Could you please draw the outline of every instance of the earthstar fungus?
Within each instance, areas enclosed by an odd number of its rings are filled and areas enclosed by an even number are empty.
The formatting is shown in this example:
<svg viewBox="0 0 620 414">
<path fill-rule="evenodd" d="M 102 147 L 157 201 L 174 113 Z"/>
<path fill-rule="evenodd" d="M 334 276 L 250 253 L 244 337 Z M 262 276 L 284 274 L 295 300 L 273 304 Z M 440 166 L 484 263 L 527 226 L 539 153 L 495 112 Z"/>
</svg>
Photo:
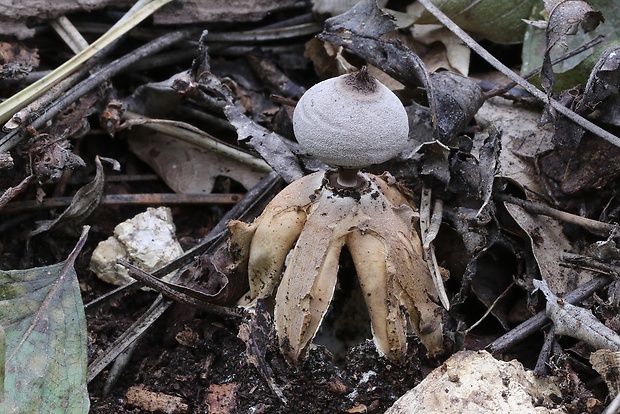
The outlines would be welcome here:
<svg viewBox="0 0 620 414">
<path fill-rule="evenodd" d="M 402 104 L 392 92 L 362 69 L 354 74 L 326 80 L 309 89 L 300 100 L 294 113 L 294 129 L 298 140 L 313 156 L 338 167 L 338 171 L 319 171 L 292 183 L 274 197 L 262 214 L 251 223 L 231 220 L 229 248 L 237 259 L 237 266 L 247 267 L 250 289 L 243 301 L 247 304 L 275 294 L 274 317 L 280 348 L 289 363 L 297 365 L 317 332 L 330 304 L 335 289 L 341 250 L 345 244 L 350 251 L 369 313 L 374 341 L 379 352 L 395 362 L 406 354 L 408 322 L 431 355 L 443 349 L 442 326 L 443 314 L 415 226 L 418 217 L 412 205 L 388 173 L 379 176 L 357 171 L 362 167 L 387 161 L 402 151 L 407 140 L 408 120 Z"/>
</svg>

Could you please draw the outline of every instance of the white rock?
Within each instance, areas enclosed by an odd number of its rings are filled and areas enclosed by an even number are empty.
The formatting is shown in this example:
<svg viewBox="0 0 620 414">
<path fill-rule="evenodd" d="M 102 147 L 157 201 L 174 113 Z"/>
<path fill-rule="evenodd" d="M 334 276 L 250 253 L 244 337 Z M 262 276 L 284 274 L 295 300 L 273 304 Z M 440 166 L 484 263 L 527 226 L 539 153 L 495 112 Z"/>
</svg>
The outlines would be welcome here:
<svg viewBox="0 0 620 414">
<path fill-rule="evenodd" d="M 114 235 L 99 244 L 92 254 L 90 265 L 91 270 L 103 281 L 117 285 L 122 285 L 134 280 L 129 275 L 126 269 L 116 263 L 116 259 L 123 259 L 148 272 L 156 269 L 182 255 L 183 251 L 175 236 L 175 228 L 172 218 L 170 209 L 166 207 L 148 208 L 146 212 L 140 214 L 116 226 Z"/>
<path fill-rule="evenodd" d="M 392 407 L 387 410 L 385 414 L 407 414 L 411 413 L 440 414 L 448 413 L 507 414 L 515 413 L 524 414 L 558 414 L 567 412 L 560 408 L 556 408 L 550 397 L 553 393 L 558 397 L 562 394 L 553 377 L 536 377 L 532 371 L 528 371 L 517 361 L 504 362 L 495 359 L 487 351 L 462 351 L 453 355 L 441 366 L 433 371 L 419 384 L 399 399 Z"/>
</svg>

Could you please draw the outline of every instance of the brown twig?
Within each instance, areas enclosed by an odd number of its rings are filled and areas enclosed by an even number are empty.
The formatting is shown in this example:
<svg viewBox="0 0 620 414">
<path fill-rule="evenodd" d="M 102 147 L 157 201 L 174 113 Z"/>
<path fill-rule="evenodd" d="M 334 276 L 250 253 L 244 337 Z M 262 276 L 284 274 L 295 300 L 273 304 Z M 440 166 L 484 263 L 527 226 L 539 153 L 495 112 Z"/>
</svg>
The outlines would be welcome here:
<svg viewBox="0 0 620 414">
<path fill-rule="evenodd" d="M 159 279 L 126 261 L 121 259 L 117 259 L 116 263 L 121 265 L 126 268 L 131 276 L 143 284 L 157 291 L 168 298 L 178 302 L 187 304 L 196 307 L 214 315 L 237 318 L 242 317 L 242 311 L 231 307 L 217 305 L 200 300 L 181 291 L 174 288 L 174 286 Z"/>
<path fill-rule="evenodd" d="M 152 193 L 148 194 L 129 194 L 107 195 L 101 204 L 110 205 L 169 205 L 192 204 L 216 204 L 229 205 L 236 204 L 243 196 L 243 194 L 232 193 L 226 194 L 197 194 Z M 18 213 L 36 210 L 48 209 L 68 206 L 72 203 L 73 197 L 57 197 L 44 200 L 42 202 L 32 201 L 25 201 L 8 203 L 4 208 L 0 210 L 0 214 Z"/>
<path fill-rule="evenodd" d="M 535 366 L 534 373 L 539 376 L 545 375 L 548 371 L 547 367 L 547 363 L 552 353 L 556 337 L 555 332 L 555 326 L 551 326 L 548 332 L 538 358 Z"/>
<path fill-rule="evenodd" d="M 25 191 L 31 181 L 34 177 L 34 175 L 30 175 L 25 178 L 15 187 L 11 187 L 5 190 L 0 197 L 0 213 L 2 213 L 8 204 L 11 199 L 22 192 Z"/>
<path fill-rule="evenodd" d="M 498 193 L 493 196 L 497 200 L 506 202 L 517 205 L 523 208 L 527 211 L 531 213 L 543 215 L 555 218 L 562 221 L 580 226 L 587 229 L 596 234 L 607 236 L 617 227 L 616 225 L 602 222 L 579 216 L 559 210 L 553 208 L 546 205 L 525 200 L 512 196 L 500 193 Z"/>
</svg>

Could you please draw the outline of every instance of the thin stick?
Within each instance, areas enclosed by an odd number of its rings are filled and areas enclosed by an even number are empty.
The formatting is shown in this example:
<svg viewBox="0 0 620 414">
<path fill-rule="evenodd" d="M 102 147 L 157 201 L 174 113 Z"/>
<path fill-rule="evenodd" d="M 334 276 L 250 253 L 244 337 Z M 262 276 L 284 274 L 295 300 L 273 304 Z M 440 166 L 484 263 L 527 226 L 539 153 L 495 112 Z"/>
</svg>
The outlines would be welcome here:
<svg viewBox="0 0 620 414">
<path fill-rule="evenodd" d="M 584 269 L 592 270 L 600 273 L 604 273 L 615 278 L 620 278 L 620 266 L 615 266 L 611 264 L 603 262 L 592 257 L 579 255 L 571 253 L 564 253 L 562 259 L 569 264 L 565 266 L 576 267 Z"/>
<path fill-rule="evenodd" d="M 10 187 L 3 192 L 0 196 L 0 212 L 2 212 L 5 207 L 10 200 L 17 195 L 26 190 L 31 181 L 35 178 L 34 175 L 29 175 L 22 180 L 18 185 L 14 187 Z"/>
<path fill-rule="evenodd" d="M 59 16 L 56 20 L 52 20 L 50 24 L 53 28 L 65 42 L 69 46 L 73 52 L 77 54 L 88 47 L 88 43 L 66 16 Z"/>
<path fill-rule="evenodd" d="M 473 50 L 502 73 L 522 87 L 535 97 L 545 103 L 550 105 L 558 112 L 585 129 L 609 142 L 615 146 L 620 147 L 620 138 L 603 129 L 579 115 L 564 106 L 551 98 L 508 68 L 483 48 L 471 37 L 454 23 L 429 0 L 419 0 L 422 5 L 436 18 L 463 41 Z"/>
<path fill-rule="evenodd" d="M 131 276 L 143 284 L 157 291 L 167 297 L 175 301 L 193 306 L 203 310 L 208 313 L 220 316 L 239 318 L 244 315 L 241 310 L 230 307 L 222 306 L 206 302 L 193 297 L 181 291 L 174 289 L 174 286 L 163 281 L 122 259 L 117 259 L 116 263 L 126 268 Z"/>
<path fill-rule="evenodd" d="M 594 39 L 559 57 L 552 61 L 553 66 L 581 53 L 597 45 L 603 41 L 605 37 L 600 35 Z M 504 86 L 498 87 L 484 94 L 484 99 L 488 99 L 492 97 L 500 95 L 515 87 L 517 83 L 513 81 Z M 541 70 L 542 66 L 538 66 L 538 67 L 521 76 L 525 79 L 529 79 Z"/>
<path fill-rule="evenodd" d="M 218 42 L 235 43 L 235 44 L 247 42 L 251 43 L 286 39 L 311 35 L 318 33 L 323 29 L 323 25 L 315 22 L 305 23 L 287 27 L 270 29 L 260 29 L 242 32 L 209 32 L 205 38 L 207 42 L 212 43 Z"/>
<path fill-rule="evenodd" d="M 587 229 L 596 234 L 607 236 L 618 226 L 583 217 L 552 208 L 546 205 L 539 203 L 537 203 L 504 194 L 499 193 L 494 195 L 495 199 L 517 205 L 523 208 L 527 211 L 531 213 L 543 215 L 555 218 L 562 221 L 578 225 Z"/>
<path fill-rule="evenodd" d="M 240 193 L 214 194 L 185 194 L 163 193 L 127 194 L 107 195 L 101 204 L 110 205 L 170 205 L 193 204 L 209 204 L 232 205 L 237 203 L 244 195 Z M 40 202 L 36 201 L 27 201 L 10 203 L 0 210 L 0 215 L 5 214 L 10 214 L 69 206 L 74 197 L 56 197 L 46 199 Z"/>
<path fill-rule="evenodd" d="M 465 331 L 465 334 L 467 334 L 482 322 L 492 311 L 501 299 L 505 297 L 509 291 L 515 284 L 514 280 L 494 301 L 487 309 L 486 311 L 478 321 L 477 321 Z"/>
<path fill-rule="evenodd" d="M 546 374 L 548 370 L 547 367 L 547 363 L 551 355 L 554 346 L 555 340 L 555 327 L 556 326 L 552 325 L 548 332 L 538 358 L 534 371 L 535 375 L 541 376 Z"/>
</svg>

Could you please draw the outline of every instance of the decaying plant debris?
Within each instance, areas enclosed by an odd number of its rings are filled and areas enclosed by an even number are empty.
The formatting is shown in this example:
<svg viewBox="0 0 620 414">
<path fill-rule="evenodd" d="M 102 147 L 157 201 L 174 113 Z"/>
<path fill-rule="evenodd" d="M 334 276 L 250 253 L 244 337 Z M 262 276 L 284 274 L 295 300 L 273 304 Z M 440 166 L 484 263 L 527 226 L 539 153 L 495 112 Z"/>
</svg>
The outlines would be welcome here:
<svg viewBox="0 0 620 414">
<path fill-rule="evenodd" d="M 450 367 L 447 380 L 458 388 L 459 357 L 476 355 L 525 366 L 528 395 L 537 395 L 531 370 L 548 386 L 543 397 L 532 399 L 534 412 L 611 413 L 619 405 L 617 373 L 620 325 L 618 161 L 619 53 L 617 42 L 620 13 L 604 1 L 530 1 L 510 10 L 483 0 L 470 9 L 449 1 L 362 1 L 343 9 L 326 1 L 201 2 L 142 0 L 135 2 L 90 2 L 89 11 L 68 0 L 51 8 L 33 0 L 20 9 L 5 3 L 0 14 L 0 319 L 0 352 L 6 338 L 4 397 L 0 411 L 44 400 L 41 410 L 62 400 L 64 411 L 101 413 L 174 411 L 227 413 L 246 412 L 383 412 L 426 378 L 444 380 L 442 363 Z M 281 298 L 255 294 L 251 312 L 235 306 L 255 284 L 229 247 L 228 223 L 251 223 L 287 183 L 323 176 L 328 167 L 296 143 L 292 126 L 293 107 L 305 91 L 322 79 L 349 73 L 364 66 L 403 101 L 409 120 L 409 140 L 396 158 L 364 169 L 368 177 L 391 173 L 390 185 L 412 196 L 416 230 L 420 231 L 419 255 L 443 272 L 449 310 L 436 299 L 432 305 L 442 314 L 442 354 L 427 353 L 428 337 L 400 337 L 398 358 L 385 358 L 373 345 L 369 317 L 355 271 L 360 253 L 343 248 L 330 272 L 338 277 L 333 299 L 313 344 L 303 344 L 305 358 L 292 368 L 281 353 L 277 329 Z M 122 222 L 160 204 L 169 206 L 183 254 L 149 273 L 121 260 L 110 265 L 123 268 L 138 281 L 118 288 L 100 281 L 89 268 L 93 251 Z M 69 361 L 57 387 L 47 380 Z M 249 241 L 253 232 L 237 233 L 239 245 Z M 536 68 L 529 82 L 516 74 Z M 510 377 L 501 377 L 495 385 L 505 386 Z"/>
</svg>

